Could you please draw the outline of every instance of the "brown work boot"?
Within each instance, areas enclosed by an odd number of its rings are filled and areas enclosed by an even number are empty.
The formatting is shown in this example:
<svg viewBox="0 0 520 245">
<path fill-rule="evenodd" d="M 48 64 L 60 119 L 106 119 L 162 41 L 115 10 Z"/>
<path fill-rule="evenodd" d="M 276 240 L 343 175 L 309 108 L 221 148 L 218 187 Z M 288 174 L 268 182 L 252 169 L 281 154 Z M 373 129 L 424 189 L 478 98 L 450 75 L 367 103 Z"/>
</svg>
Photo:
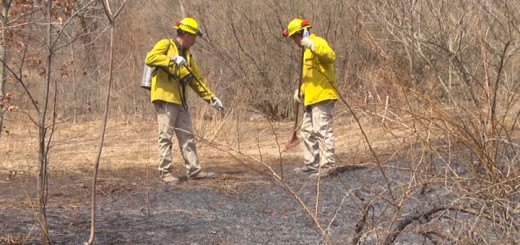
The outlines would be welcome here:
<svg viewBox="0 0 520 245">
<path fill-rule="evenodd" d="M 190 180 L 207 179 L 214 179 L 216 176 L 217 175 L 213 172 L 208 172 L 200 171 L 194 175 L 188 176 L 189 181 Z"/>
<path fill-rule="evenodd" d="M 165 173 L 162 173 L 161 176 L 162 181 L 169 184 L 178 184 L 180 180 L 174 176 L 169 172 Z"/>
</svg>

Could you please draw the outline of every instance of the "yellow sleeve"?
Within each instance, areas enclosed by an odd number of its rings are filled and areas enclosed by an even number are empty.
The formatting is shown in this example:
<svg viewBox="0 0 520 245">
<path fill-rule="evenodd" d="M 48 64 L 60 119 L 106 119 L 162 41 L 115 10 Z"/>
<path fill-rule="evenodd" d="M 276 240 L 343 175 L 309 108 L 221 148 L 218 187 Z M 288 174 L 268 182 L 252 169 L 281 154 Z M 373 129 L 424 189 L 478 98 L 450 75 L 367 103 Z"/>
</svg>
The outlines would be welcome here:
<svg viewBox="0 0 520 245">
<path fill-rule="evenodd" d="M 313 38 L 314 44 L 315 42 L 314 48 L 312 51 L 318 59 L 322 64 L 331 64 L 335 62 L 336 56 L 334 51 L 329 45 L 325 39 L 316 36 Z"/>
<path fill-rule="evenodd" d="M 166 39 L 162 39 L 156 43 L 152 49 L 147 55 L 145 59 L 145 63 L 149 66 L 154 67 L 158 66 L 162 67 L 167 68 L 171 65 L 171 61 L 169 56 L 167 54 L 168 50 L 170 46 L 170 40 Z"/>
</svg>

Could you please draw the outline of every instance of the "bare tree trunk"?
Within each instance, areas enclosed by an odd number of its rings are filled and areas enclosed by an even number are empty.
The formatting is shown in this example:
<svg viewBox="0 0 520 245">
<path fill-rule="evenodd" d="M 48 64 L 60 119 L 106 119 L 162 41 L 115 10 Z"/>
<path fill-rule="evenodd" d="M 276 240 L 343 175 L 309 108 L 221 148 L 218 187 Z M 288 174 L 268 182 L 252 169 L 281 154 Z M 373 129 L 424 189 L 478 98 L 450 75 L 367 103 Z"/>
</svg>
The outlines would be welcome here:
<svg viewBox="0 0 520 245">
<path fill-rule="evenodd" d="M 5 68 L 6 64 L 5 63 L 7 55 L 6 41 L 7 33 L 8 19 L 9 21 L 8 14 L 11 4 L 11 0 L 3 0 L 3 8 L 1 14 L 2 29 L 1 33 L 0 48 L 0 59 L 4 62 L 0 67 L 0 102 L 5 95 L 4 88 L 5 90 Z M 3 130 L 4 109 L 3 111 L 0 105 L 0 138 Z"/>
<path fill-rule="evenodd" d="M 49 98 L 49 94 L 51 78 L 52 54 L 53 54 L 52 47 L 52 27 L 51 23 L 52 19 L 52 1 L 48 1 L 47 18 L 48 23 L 46 41 L 47 46 L 46 69 L 46 79 L 45 90 L 43 100 L 43 104 L 39 109 L 39 121 L 38 125 L 39 129 L 39 142 L 38 146 L 39 158 L 37 186 L 37 193 L 39 212 L 38 216 L 41 230 L 40 234 L 42 243 L 45 244 L 50 244 L 51 240 L 48 233 L 48 226 L 46 214 L 46 206 L 48 190 L 48 179 L 47 168 L 48 160 L 47 156 L 46 137 L 47 130 L 46 125 L 46 121 Z"/>
<path fill-rule="evenodd" d="M 92 181 L 91 200 L 91 226 L 89 239 L 87 243 L 90 245 L 94 244 L 95 232 L 96 199 L 97 179 L 99 164 L 103 147 L 104 140 L 108 116 L 111 91 L 111 87 L 113 79 L 113 56 L 114 42 L 115 24 L 115 20 L 123 8 L 126 2 L 126 0 L 122 3 L 121 7 L 117 10 L 115 14 L 112 14 L 108 1 L 101 0 L 105 12 L 110 24 L 110 31 L 109 62 L 107 93 L 105 107 L 104 117 L 99 139 L 98 149 Z"/>
</svg>

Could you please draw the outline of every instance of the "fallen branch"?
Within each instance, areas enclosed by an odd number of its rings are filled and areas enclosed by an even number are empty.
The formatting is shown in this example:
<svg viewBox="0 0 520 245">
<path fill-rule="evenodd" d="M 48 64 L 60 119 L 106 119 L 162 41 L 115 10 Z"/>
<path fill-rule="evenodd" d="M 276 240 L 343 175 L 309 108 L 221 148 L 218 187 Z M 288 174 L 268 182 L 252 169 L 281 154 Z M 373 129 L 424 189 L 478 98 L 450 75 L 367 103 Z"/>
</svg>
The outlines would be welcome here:
<svg viewBox="0 0 520 245">
<path fill-rule="evenodd" d="M 428 211 L 422 214 L 418 214 L 413 216 L 408 217 L 400 221 L 392 231 L 390 231 L 385 239 L 383 244 L 388 245 L 392 244 L 402 231 L 410 224 L 415 221 L 422 221 L 426 220 L 427 222 L 431 221 L 433 215 L 439 212 L 450 211 L 454 211 L 461 212 L 475 216 L 481 216 L 493 222 L 496 222 L 492 217 L 483 213 L 479 210 L 473 208 L 467 207 L 439 206 L 441 207 L 435 207 Z"/>
<path fill-rule="evenodd" d="M 372 202 L 368 202 L 364 204 L 361 217 L 358 221 L 355 226 L 355 234 L 352 240 L 352 244 L 358 244 L 362 236 L 362 232 L 364 229 L 366 223 L 366 219 L 368 215 L 369 210 L 374 208 L 373 207 L 371 203 Z"/>
</svg>

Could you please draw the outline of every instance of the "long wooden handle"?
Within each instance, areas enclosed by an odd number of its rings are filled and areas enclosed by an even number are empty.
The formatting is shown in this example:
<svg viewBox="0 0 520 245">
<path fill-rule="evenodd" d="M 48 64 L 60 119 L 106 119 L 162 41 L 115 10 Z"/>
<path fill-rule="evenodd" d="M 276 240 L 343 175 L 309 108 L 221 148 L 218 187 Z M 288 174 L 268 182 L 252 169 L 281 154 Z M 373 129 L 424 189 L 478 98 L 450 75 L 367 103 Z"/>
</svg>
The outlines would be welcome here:
<svg viewBox="0 0 520 245">
<path fill-rule="evenodd" d="M 297 89 L 297 96 L 300 96 L 301 88 L 301 86 L 303 82 L 303 78 L 304 60 L 304 55 L 305 49 L 306 48 L 302 47 L 301 52 L 301 59 L 300 74 L 299 81 Z M 298 102 L 296 100 L 295 105 L 295 117 L 294 130 L 295 132 L 298 126 L 299 110 L 300 106 Z"/>
</svg>

